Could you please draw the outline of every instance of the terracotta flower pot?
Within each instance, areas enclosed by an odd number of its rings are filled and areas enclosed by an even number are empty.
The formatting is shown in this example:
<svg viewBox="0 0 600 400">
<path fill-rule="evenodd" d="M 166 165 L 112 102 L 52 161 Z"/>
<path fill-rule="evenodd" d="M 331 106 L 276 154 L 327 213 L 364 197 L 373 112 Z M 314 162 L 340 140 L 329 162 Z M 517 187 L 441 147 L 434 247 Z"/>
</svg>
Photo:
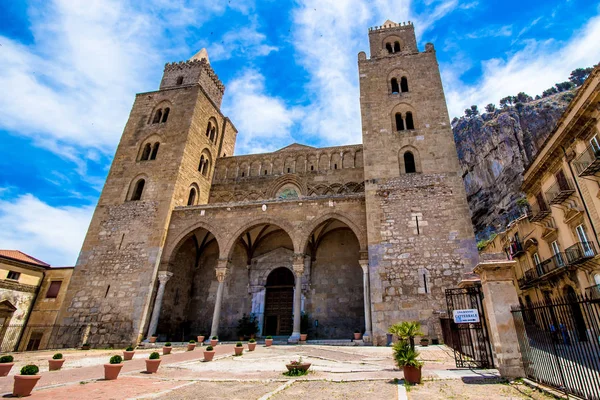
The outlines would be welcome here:
<svg viewBox="0 0 600 400">
<path fill-rule="evenodd" d="M 429 340 L 427 339 L 423 339 L 420 341 L 420 345 L 424 347 L 428 346 L 429 344 Z"/>
<path fill-rule="evenodd" d="M 272 344 L 273 343 L 273 339 L 265 339 L 265 343 L 266 347 L 270 347 Z"/>
<path fill-rule="evenodd" d="M 305 371 L 309 369 L 311 365 L 311 363 L 303 363 L 301 364 L 287 364 L 286 367 L 289 370 L 287 371 L 291 371 L 295 369 Z"/>
<path fill-rule="evenodd" d="M 248 350 L 250 351 L 254 351 L 256 346 L 256 343 L 248 343 Z"/>
<path fill-rule="evenodd" d="M 419 384 L 421 381 L 421 367 L 415 367 L 405 366 L 403 367 L 404 377 L 405 381 L 406 381 L 411 384 Z"/>
<path fill-rule="evenodd" d="M 243 347 L 236 347 L 238 346 L 234 347 L 235 353 L 236 356 L 241 355 L 243 352 Z"/>
<path fill-rule="evenodd" d="M 29 396 L 40 378 L 41 378 L 41 375 L 15 375 L 13 390 L 13 396 L 18 397 L 22 397 Z"/>
<path fill-rule="evenodd" d="M 188 343 L 187 346 L 187 351 L 193 351 L 195 349 L 196 345 L 196 343 Z"/>
<path fill-rule="evenodd" d="M 49 370 L 52 371 L 56 371 L 61 369 L 63 364 L 65 361 L 64 357 L 63 359 L 50 359 L 48 360 L 49 364 Z"/>
<path fill-rule="evenodd" d="M 123 366 L 122 362 L 121 364 L 104 364 L 104 368 L 105 380 L 116 380 Z"/>
<path fill-rule="evenodd" d="M 151 336 L 150 339 L 150 343 L 155 343 L 157 339 L 157 336 Z"/>
<path fill-rule="evenodd" d="M 300 334 L 300 340 L 302 341 L 306 341 L 307 339 L 307 334 Z"/>
<path fill-rule="evenodd" d="M 135 353 L 135 351 L 123 351 L 123 357 L 124 361 L 132 360 Z"/>
<path fill-rule="evenodd" d="M 161 362 L 161 359 L 147 359 L 145 360 L 146 364 L 146 371 L 149 373 L 156 373 L 158 369 Z"/>
<path fill-rule="evenodd" d="M 211 351 L 204 351 L 204 361 L 212 361 L 214 357 L 215 353 L 215 351 L 213 350 Z"/>
<path fill-rule="evenodd" d="M 82 345 L 81 349 L 84 350 L 90 350 L 91 346 L 89 345 Z"/>
<path fill-rule="evenodd" d="M 3 377 L 8 375 L 14 364 L 15 363 L 0 363 L 0 377 Z"/>
<path fill-rule="evenodd" d="M 354 335 L 354 339 L 356 340 L 360 340 L 361 338 L 361 333 L 356 333 L 355 331 Z"/>
<path fill-rule="evenodd" d="M 215 345 L 216 347 L 218 343 L 218 339 L 211 339 L 210 341 L 210 345 L 214 347 Z"/>
<path fill-rule="evenodd" d="M 167 355 L 171 354 L 172 349 L 173 348 L 169 346 L 165 346 L 161 349 L 163 350 L 163 355 Z"/>
<path fill-rule="evenodd" d="M 197 339 L 198 343 L 203 343 L 205 338 L 205 336 L 197 336 Z"/>
</svg>

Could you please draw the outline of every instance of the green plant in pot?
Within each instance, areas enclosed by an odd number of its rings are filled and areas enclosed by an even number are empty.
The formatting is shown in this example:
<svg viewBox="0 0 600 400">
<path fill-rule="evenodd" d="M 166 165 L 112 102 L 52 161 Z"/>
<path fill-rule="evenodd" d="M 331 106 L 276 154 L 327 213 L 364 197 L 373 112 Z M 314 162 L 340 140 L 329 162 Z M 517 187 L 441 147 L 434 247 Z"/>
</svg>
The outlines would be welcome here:
<svg viewBox="0 0 600 400">
<path fill-rule="evenodd" d="M 235 347 L 234 348 L 235 355 L 238 356 L 242 355 L 243 351 L 243 346 L 242 342 L 237 342 Z"/>
<path fill-rule="evenodd" d="M 266 347 L 270 347 L 272 345 L 273 341 L 273 340 L 272 336 L 267 336 L 265 339 L 265 343 Z"/>
<path fill-rule="evenodd" d="M 145 360 L 146 364 L 146 372 L 149 373 L 156 373 L 159 367 L 161 361 L 160 356 L 158 352 L 152 352 L 147 360 Z"/>
<path fill-rule="evenodd" d="M 250 351 L 254 351 L 256 347 L 256 340 L 252 338 L 252 339 L 249 340 L 248 345 L 248 350 Z"/>
<path fill-rule="evenodd" d="M 65 360 L 63 357 L 63 354 L 59 353 L 57 353 L 53 355 L 52 359 L 48 360 L 49 364 L 49 371 L 53 371 L 60 370 Z"/>
<path fill-rule="evenodd" d="M 402 340 L 393 345 L 393 356 L 399 368 L 403 369 L 405 381 L 411 384 L 419 384 L 421 381 L 421 369 L 424 363 L 418 360 L 419 353 L 412 348 L 409 342 Z"/>
<path fill-rule="evenodd" d="M 195 349 L 196 345 L 196 341 L 195 340 L 191 340 L 188 342 L 187 349 L 189 351 L 193 351 Z"/>
<path fill-rule="evenodd" d="M 163 350 L 163 355 L 166 355 L 171 354 L 172 349 L 172 345 L 171 342 L 166 342 L 164 346 L 163 347 L 162 352 Z"/>
<path fill-rule="evenodd" d="M 14 360 L 13 356 L 9 355 L 5 355 L 0 357 L 0 377 L 5 376 L 7 376 L 14 364 Z"/>
<path fill-rule="evenodd" d="M 210 345 L 214 347 L 215 346 L 218 344 L 218 337 L 216 336 L 212 336 L 210 341 Z"/>
<path fill-rule="evenodd" d="M 113 355 L 110 359 L 108 364 L 104 364 L 105 380 L 112 380 L 117 379 L 123 365 L 122 363 L 123 359 L 120 355 Z"/>
<path fill-rule="evenodd" d="M 210 345 L 206 347 L 204 351 L 204 361 L 208 362 L 213 360 L 213 359 L 215 352 L 213 346 Z"/>
<path fill-rule="evenodd" d="M 130 345 L 123 351 L 123 357 L 125 361 L 132 360 L 133 357 L 135 353 L 134 347 Z"/>
<path fill-rule="evenodd" d="M 409 322 L 408 320 L 403 322 L 394 324 L 389 328 L 389 332 L 397 336 L 400 340 L 409 342 L 410 346 L 414 351 L 415 346 L 415 342 L 414 340 L 415 336 L 423 336 L 423 334 L 420 329 L 421 329 L 421 324 L 416 321 Z"/>
<path fill-rule="evenodd" d="M 27 365 L 22 367 L 20 371 L 20 375 L 15 375 L 14 380 L 13 392 L 13 396 L 20 397 L 29 396 L 31 392 L 41 377 L 41 375 L 38 375 L 39 369 L 36 365 Z"/>
</svg>

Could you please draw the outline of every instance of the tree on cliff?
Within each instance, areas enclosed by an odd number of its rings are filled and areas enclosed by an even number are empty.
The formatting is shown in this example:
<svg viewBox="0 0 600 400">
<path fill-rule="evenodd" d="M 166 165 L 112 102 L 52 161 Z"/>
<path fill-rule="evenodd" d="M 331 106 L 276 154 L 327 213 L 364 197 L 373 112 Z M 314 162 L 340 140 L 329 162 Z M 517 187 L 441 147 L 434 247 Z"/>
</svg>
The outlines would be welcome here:
<svg viewBox="0 0 600 400">
<path fill-rule="evenodd" d="M 572 71 L 568 81 L 572 82 L 575 86 L 581 86 L 593 70 L 593 67 L 590 67 L 586 68 L 578 68 Z"/>
<path fill-rule="evenodd" d="M 496 106 L 492 103 L 491 103 L 485 106 L 485 108 L 486 112 L 491 113 L 495 112 L 496 108 Z"/>
</svg>

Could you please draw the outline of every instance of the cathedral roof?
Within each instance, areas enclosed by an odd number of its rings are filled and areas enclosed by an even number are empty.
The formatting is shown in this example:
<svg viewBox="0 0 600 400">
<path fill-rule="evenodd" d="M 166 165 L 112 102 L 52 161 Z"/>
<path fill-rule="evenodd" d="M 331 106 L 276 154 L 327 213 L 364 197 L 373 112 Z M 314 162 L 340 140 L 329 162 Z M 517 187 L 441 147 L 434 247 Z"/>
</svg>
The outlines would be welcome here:
<svg viewBox="0 0 600 400">
<path fill-rule="evenodd" d="M 394 26 L 398 25 L 398 24 L 388 19 L 388 20 L 385 21 L 382 25 L 382 26 L 386 27 L 390 25 Z"/>
<path fill-rule="evenodd" d="M 275 151 L 276 152 L 288 151 L 305 150 L 310 149 L 314 149 L 315 147 L 304 145 L 298 143 L 294 143 Z"/>
<path fill-rule="evenodd" d="M 209 58 L 208 55 L 206 48 L 202 48 L 202 49 L 189 59 L 189 61 L 197 60 L 199 61 L 203 59 L 207 59 L 205 60 L 210 64 Z"/>
</svg>

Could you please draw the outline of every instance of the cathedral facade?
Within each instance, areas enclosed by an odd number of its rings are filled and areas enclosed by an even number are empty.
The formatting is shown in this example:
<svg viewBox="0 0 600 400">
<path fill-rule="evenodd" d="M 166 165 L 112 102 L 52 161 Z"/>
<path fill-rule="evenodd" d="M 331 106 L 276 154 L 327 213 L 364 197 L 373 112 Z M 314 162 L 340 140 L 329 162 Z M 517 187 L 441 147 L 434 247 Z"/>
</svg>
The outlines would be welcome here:
<svg viewBox="0 0 600 400">
<path fill-rule="evenodd" d="M 280 336 L 294 343 L 299 339 L 302 317 L 308 322 L 309 339 L 348 339 L 359 330 L 366 341 L 384 345 L 388 326 L 399 321 L 420 321 L 427 336 L 435 339 L 441 336 L 439 318 L 446 310 L 444 289 L 455 287 L 477 262 L 477 252 L 434 47 L 429 43 L 419 52 L 413 25 L 388 22 L 369 30 L 370 58 L 362 51 L 358 55 L 363 144 L 324 148 L 293 144 L 273 153 L 233 156 L 237 131 L 231 120 L 219 111 L 225 90 L 203 50 L 186 62 L 166 64 L 159 90 L 137 95 L 79 257 L 60 316 L 61 324 L 82 326 L 80 340 L 96 345 L 131 343 L 152 335 L 171 341 L 187 340 L 201 334 L 228 339 L 235 337 L 238 320 L 249 314 L 258 320 L 259 336 Z"/>
</svg>

